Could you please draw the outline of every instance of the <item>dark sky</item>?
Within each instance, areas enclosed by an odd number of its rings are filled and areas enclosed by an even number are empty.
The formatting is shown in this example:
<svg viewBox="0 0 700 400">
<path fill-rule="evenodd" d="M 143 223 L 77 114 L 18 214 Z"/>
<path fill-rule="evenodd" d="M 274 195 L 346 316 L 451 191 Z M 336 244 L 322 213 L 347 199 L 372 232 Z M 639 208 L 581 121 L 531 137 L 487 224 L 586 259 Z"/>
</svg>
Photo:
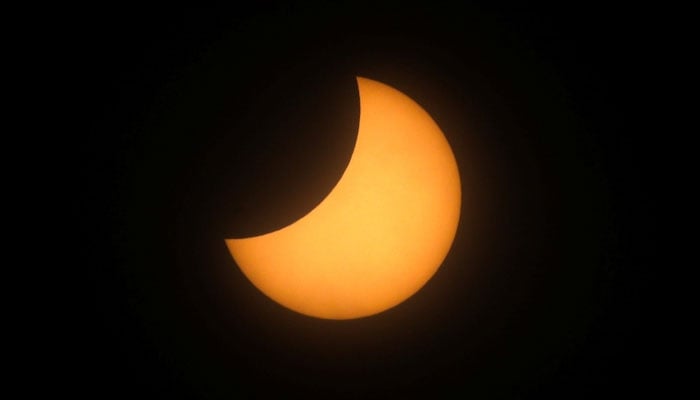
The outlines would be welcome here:
<svg viewBox="0 0 700 400">
<path fill-rule="evenodd" d="M 656 224 L 650 184 L 658 174 L 645 161 L 651 149 L 652 130 L 639 119 L 646 113 L 644 96 L 651 88 L 638 85 L 648 74 L 653 51 L 650 28 L 623 8 L 499 8 L 480 6 L 459 8 L 388 6 L 370 3 L 320 7 L 267 4 L 256 9 L 162 11 L 98 9 L 64 27 L 70 38 L 65 63 L 74 65 L 76 98 L 88 129 L 69 138 L 76 155 L 67 161 L 79 187 L 74 207 L 81 246 L 76 257 L 82 272 L 80 316 L 75 328 L 76 389 L 87 398 L 221 398 L 282 396 L 322 398 L 462 395 L 466 398 L 589 398 L 612 394 L 627 396 L 658 389 L 659 347 L 650 345 L 657 331 L 651 322 L 656 310 L 650 297 L 655 248 L 649 237 Z M 224 246 L 223 238 L 251 236 L 286 226 L 315 207 L 337 182 L 350 157 L 360 115 L 355 75 L 372 78 L 398 88 L 422 105 L 442 128 L 452 146 L 462 174 L 463 207 L 461 223 L 452 249 L 435 277 L 409 301 L 378 315 L 353 321 L 324 321 L 295 314 L 264 297 L 239 271 Z"/>
</svg>

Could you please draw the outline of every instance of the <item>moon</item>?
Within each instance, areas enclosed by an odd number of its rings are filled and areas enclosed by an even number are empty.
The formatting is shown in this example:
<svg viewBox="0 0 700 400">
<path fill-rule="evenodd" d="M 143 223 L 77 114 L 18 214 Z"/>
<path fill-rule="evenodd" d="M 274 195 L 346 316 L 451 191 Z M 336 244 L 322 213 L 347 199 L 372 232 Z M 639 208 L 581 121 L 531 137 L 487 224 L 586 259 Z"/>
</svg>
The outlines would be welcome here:
<svg viewBox="0 0 700 400">
<path fill-rule="evenodd" d="M 429 281 L 443 262 L 454 240 L 460 216 L 461 200 L 461 185 L 457 163 L 447 139 L 437 124 L 423 108 L 402 92 L 378 81 L 357 77 L 360 101 L 360 121 L 355 147 L 346 169 L 336 185 L 317 207 L 295 222 L 283 228 L 260 236 L 224 240 L 236 263 L 252 284 L 274 301 L 296 312 L 313 317 L 338 320 L 364 317 L 379 313 L 397 305 L 413 295 Z"/>
</svg>

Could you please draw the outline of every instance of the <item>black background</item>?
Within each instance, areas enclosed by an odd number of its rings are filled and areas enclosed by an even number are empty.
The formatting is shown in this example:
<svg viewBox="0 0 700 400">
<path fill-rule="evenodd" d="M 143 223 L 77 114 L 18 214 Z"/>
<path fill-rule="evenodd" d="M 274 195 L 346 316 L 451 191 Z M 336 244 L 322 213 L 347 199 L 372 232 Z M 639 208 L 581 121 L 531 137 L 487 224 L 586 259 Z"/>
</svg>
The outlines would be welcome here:
<svg viewBox="0 0 700 400">
<path fill-rule="evenodd" d="M 648 238 L 656 223 L 648 184 L 656 175 L 646 161 L 653 132 L 643 119 L 649 84 L 641 86 L 653 58 L 653 28 L 624 8 L 517 8 L 384 5 L 372 3 L 321 6 L 267 5 L 243 9 L 139 10 L 97 9 L 67 25 L 74 90 L 87 129 L 70 136 L 70 165 L 79 193 L 74 203 L 80 296 L 71 354 L 77 366 L 71 386 L 89 398 L 149 396 L 159 398 L 297 397 L 468 396 L 472 398 L 584 398 L 645 393 L 662 387 L 652 316 L 657 312 L 649 297 L 655 248 Z M 357 74 L 394 86 L 421 104 L 440 125 L 453 148 L 462 176 L 463 210 L 454 245 L 441 269 L 421 291 L 399 306 L 372 317 L 348 321 L 325 321 L 301 316 L 274 303 L 254 288 L 237 268 L 224 245 L 224 238 L 252 236 L 285 226 L 314 208 L 337 182 L 351 155 L 359 117 Z"/>
</svg>

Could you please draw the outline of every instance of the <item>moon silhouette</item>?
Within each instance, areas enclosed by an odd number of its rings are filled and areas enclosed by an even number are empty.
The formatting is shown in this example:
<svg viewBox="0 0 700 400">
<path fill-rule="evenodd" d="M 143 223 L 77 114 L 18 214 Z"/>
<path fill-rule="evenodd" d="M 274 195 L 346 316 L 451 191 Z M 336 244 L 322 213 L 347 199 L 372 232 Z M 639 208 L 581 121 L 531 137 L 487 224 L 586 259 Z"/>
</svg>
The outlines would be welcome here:
<svg viewBox="0 0 700 400">
<path fill-rule="evenodd" d="M 425 110 L 403 93 L 378 81 L 357 77 L 360 99 L 360 121 L 355 147 L 347 167 L 337 184 L 318 206 L 297 221 L 277 231 L 254 237 L 226 240 L 226 244 L 235 261 L 247 278 L 266 295 L 283 306 L 307 316 L 329 319 L 352 319 L 376 314 L 397 305 L 413 295 L 434 275 L 444 260 L 454 240 L 460 216 L 461 186 L 457 164 L 449 144 L 439 127 Z"/>
</svg>

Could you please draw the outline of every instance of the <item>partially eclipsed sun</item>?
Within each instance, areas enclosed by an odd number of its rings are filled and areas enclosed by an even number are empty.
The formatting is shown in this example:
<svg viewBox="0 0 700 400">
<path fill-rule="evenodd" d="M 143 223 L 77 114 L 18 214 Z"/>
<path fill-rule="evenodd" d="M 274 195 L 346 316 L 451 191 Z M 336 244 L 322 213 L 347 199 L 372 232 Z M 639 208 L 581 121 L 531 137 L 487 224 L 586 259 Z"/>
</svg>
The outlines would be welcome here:
<svg viewBox="0 0 700 400">
<path fill-rule="evenodd" d="M 233 257 L 243 272 L 258 289 L 281 305 L 305 315 L 328 319 L 350 319 L 372 315 L 397 305 L 417 292 L 435 273 L 445 258 L 454 239 L 460 215 L 461 189 L 459 174 L 455 158 L 443 133 L 427 112 L 411 99 L 394 88 L 373 80 L 358 77 L 360 112 L 359 130 L 351 159 L 339 182 L 318 206 L 299 220 L 284 228 L 261 236 L 239 239 L 227 239 L 226 243 Z"/>
</svg>

